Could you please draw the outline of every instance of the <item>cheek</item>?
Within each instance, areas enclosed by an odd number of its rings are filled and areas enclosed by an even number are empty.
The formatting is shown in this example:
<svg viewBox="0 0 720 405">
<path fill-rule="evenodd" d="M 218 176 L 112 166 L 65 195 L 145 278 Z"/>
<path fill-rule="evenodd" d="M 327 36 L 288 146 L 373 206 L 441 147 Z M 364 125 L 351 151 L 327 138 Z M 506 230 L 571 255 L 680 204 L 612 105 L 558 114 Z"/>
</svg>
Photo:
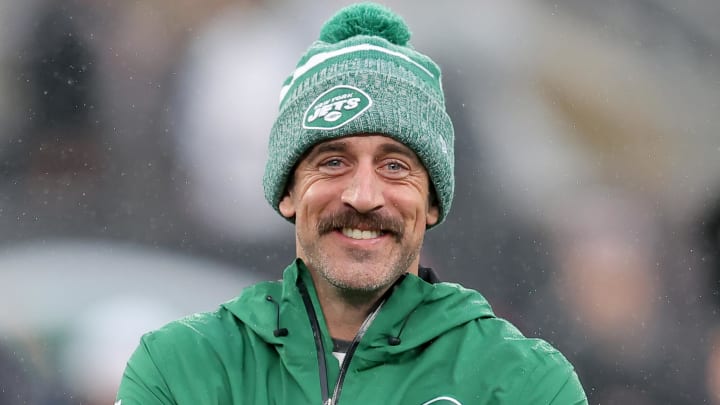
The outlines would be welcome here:
<svg viewBox="0 0 720 405">
<path fill-rule="evenodd" d="M 408 192 L 398 193 L 392 197 L 393 201 L 393 205 L 406 220 L 415 222 L 420 221 L 424 222 L 427 218 L 429 206 L 428 203 L 427 198 L 423 196 L 420 192 L 413 190 L 413 192 Z"/>
<path fill-rule="evenodd" d="M 325 184 L 316 183 L 308 186 L 304 191 L 301 197 L 296 203 L 298 217 L 302 216 L 307 217 L 316 216 L 320 215 L 324 211 L 332 204 L 334 200 L 339 200 L 338 195 L 338 191 Z"/>
</svg>

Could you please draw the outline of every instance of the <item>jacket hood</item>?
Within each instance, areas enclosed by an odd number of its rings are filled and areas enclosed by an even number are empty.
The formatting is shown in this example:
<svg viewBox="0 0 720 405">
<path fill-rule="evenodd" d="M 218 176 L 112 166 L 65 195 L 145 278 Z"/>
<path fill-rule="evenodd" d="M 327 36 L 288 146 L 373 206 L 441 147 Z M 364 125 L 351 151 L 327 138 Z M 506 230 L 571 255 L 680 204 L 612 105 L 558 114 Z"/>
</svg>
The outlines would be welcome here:
<svg viewBox="0 0 720 405">
<path fill-rule="evenodd" d="M 481 294 L 453 283 L 432 283 L 418 276 L 408 274 L 396 285 L 358 345 L 358 355 L 370 365 L 377 362 L 387 361 L 388 356 L 410 355 L 449 330 L 475 320 L 495 317 L 489 304 Z M 309 272 L 299 259 L 285 269 L 282 281 L 264 282 L 247 288 L 235 299 L 222 305 L 269 344 L 284 346 L 297 344 L 306 345 L 313 341 L 313 332 L 297 283 L 305 283 L 311 299 L 326 347 L 333 347 Z M 287 336 L 277 336 L 276 331 L 282 328 L 287 329 Z M 398 339 L 391 343 L 391 338 Z"/>
</svg>

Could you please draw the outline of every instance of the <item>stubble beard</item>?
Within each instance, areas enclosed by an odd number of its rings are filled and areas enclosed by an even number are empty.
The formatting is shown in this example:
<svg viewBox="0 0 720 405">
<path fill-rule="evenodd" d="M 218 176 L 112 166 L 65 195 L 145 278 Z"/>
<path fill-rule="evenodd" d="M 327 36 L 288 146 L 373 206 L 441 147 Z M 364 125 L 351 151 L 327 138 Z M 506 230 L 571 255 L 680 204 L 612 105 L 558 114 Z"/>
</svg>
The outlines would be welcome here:
<svg viewBox="0 0 720 405">
<path fill-rule="evenodd" d="M 341 264 L 324 252 L 319 245 L 319 239 L 307 244 L 299 241 L 306 257 L 306 265 L 336 289 L 339 294 L 353 301 L 373 297 L 391 285 L 402 275 L 408 272 L 409 268 L 419 255 L 419 247 L 414 249 L 401 245 L 399 251 L 391 257 L 377 257 L 378 253 L 369 252 L 358 250 L 347 250 L 343 253 L 351 263 L 346 268 L 340 268 Z"/>
<path fill-rule="evenodd" d="M 381 212 L 360 213 L 348 208 L 321 217 L 312 231 L 304 234 L 301 232 L 297 234 L 297 240 L 308 268 L 334 288 L 338 294 L 351 301 L 361 302 L 370 299 L 383 291 L 409 270 L 419 255 L 423 237 L 418 241 L 407 239 L 403 220 Z M 323 248 L 323 243 L 336 236 L 330 235 L 343 227 L 382 230 L 393 245 L 391 252 L 346 248 L 332 253 Z"/>
</svg>

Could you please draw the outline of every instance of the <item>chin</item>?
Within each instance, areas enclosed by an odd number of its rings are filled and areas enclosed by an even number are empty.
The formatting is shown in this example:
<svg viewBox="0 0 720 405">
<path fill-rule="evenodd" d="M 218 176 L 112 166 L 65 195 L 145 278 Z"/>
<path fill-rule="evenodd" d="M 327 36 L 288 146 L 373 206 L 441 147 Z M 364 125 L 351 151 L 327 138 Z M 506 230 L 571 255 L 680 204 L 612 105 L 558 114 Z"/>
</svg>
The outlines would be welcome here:
<svg viewBox="0 0 720 405">
<path fill-rule="evenodd" d="M 353 264 L 352 265 L 344 264 L 338 264 L 339 267 L 334 267 L 337 269 L 344 269 L 341 275 L 331 271 L 324 276 L 332 285 L 341 290 L 371 293 L 382 289 L 393 283 L 398 276 L 391 275 L 389 270 L 385 270 L 381 273 L 372 274 L 367 271 L 369 269 L 377 269 L 379 266 L 371 263 Z"/>
</svg>

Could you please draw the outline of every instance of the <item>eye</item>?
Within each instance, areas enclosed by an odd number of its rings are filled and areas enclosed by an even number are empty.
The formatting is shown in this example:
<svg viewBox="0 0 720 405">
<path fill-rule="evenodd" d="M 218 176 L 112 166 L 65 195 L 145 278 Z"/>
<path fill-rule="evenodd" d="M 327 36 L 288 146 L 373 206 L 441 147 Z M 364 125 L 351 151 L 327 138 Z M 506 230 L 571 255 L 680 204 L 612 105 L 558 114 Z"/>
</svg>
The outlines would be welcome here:
<svg viewBox="0 0 720 405">
<path fill-rule="evenodd" d="M 330 157 L 320 161 L 317 166 L 320 171 L 330 174 L 340 174 L 345 172 L 349 168 L 347 161 L 340 157 Z"/>
<path fill-rule="evenodd" d="M 403 178 L 409 174 L 409 167 L 401 161 L 395 160 L 390 160 L 381 165 L 381 170 L 386 177 L 393 178 Z"/>
<path fill-rule="evenodd" d="M 409 166 L 403 162 L 398 160 L 389 160 L 385 162 L 384 167 L 385 168 L 390 171 L 400 171 L 409 170 Z"/>
<path fill-rule="evenodd" d="M 342 163 L 343 162 L 339 159 L 335 158 L 327 160 L 321 164 L 323 165 L 321 166 L 332 167 L 341 167 Z"/>
</svg>

